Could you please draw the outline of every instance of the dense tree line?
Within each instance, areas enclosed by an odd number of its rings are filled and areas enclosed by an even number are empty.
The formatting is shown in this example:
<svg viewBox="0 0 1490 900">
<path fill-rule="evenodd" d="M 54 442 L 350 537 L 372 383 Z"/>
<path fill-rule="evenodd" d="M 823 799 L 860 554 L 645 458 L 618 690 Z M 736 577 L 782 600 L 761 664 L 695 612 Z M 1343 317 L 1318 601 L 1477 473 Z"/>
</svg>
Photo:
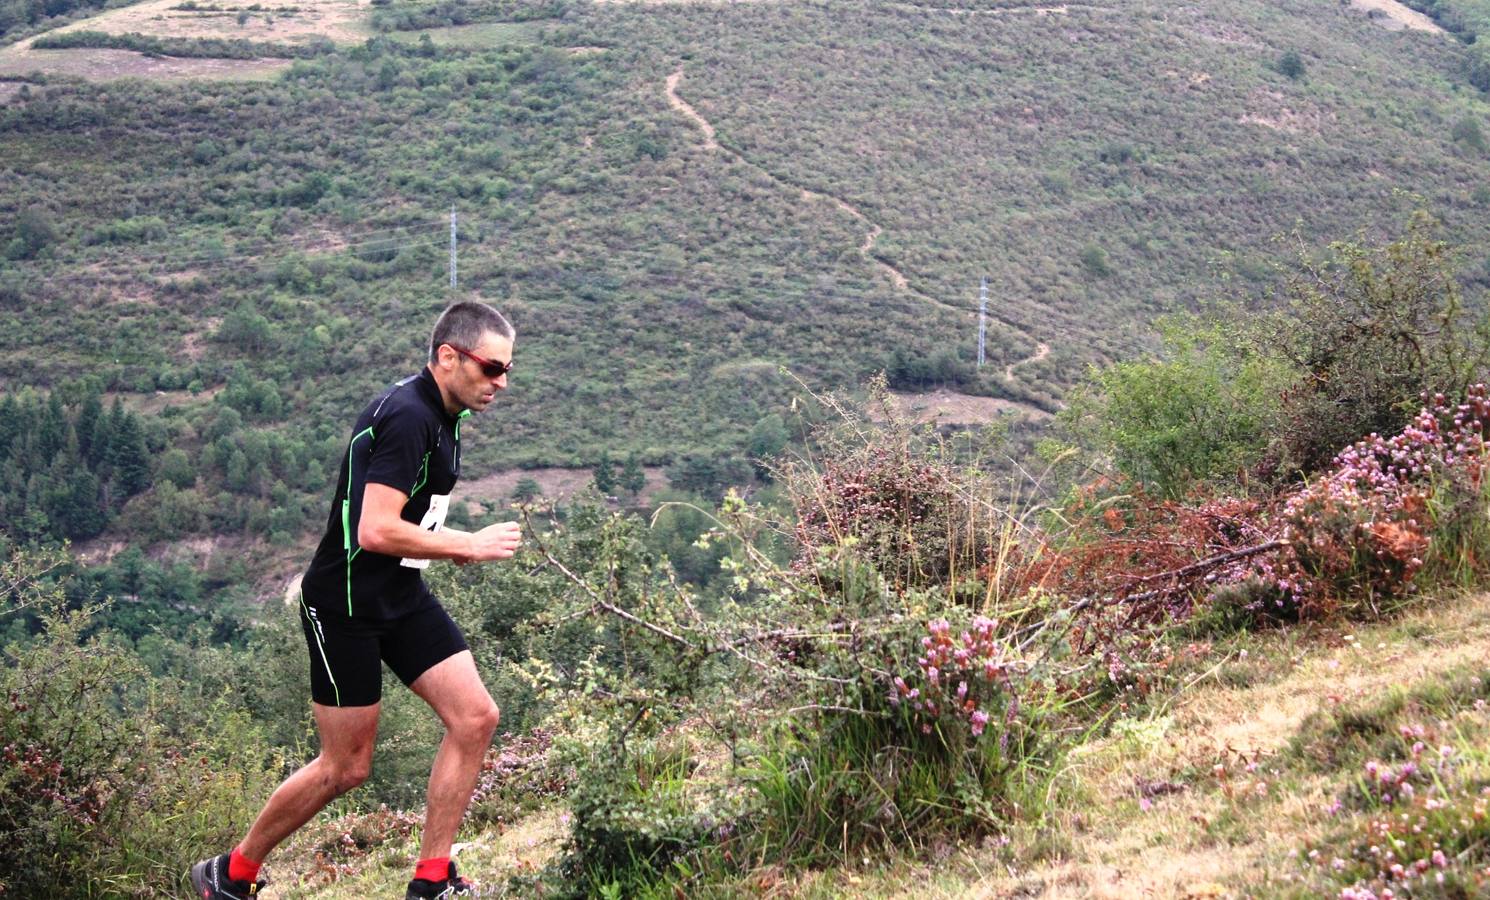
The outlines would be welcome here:
<svg viewBox="0 0 1490 900">
<path fill-rule="evenodd" d="M 14 31 L 74 12 L 98 9 L 106 5 L 107 0 L 0 0 L 0 39 Z"/>
<path fill-rule="evenodd" d="M 446 26 L 455 26 L 488 21 L 518 22 L 560 18 L 573 6 L 572 0 L 439 0 L 433 3 L 392 3 L 387 0 L 374 0 L 373 27 L 380 31 L 414 30 Z"/>
<path fill-rule="evenodd" d="M 22 539 L 54 538 L 81 539 L 99 535 L 130 499 L 152 486 L 150 454 L 139 417 L 125 410 L 117 398 L 106 411 L 98 393 L 89 392 L 72 406 L 65 406 L 61 394 L 25 393 L 0 395 L 0 520 L 5 530 Z"/>
<path fill-rule="evenodd" d="M 1425 13 L 1446 30 L 1457 36 L 1465 46 L 1465 78 L 1482 92 L 1490 93 L 1490 41 L 1481 40 L 1483 36 L 1490 35 L 1490 3 L 1485 0 L 1406 0 L 1406 5 Z"/>
<path fill-rule="evenodd" d="M 201 38 L 164 38 L 136 33 L 114 34 L 88 30 L 80 30 L 46 35 L 36 39 L 32 45 L 39 49 L 97 48 L 131 50 L 150 56 L 192 57 L 238 59 L 252 59 L 266 57 L 309 58 L 334 51 L 334 46 L 328 39 L 302 45 L 252 41 L 243 39 Z"/>
</svg>

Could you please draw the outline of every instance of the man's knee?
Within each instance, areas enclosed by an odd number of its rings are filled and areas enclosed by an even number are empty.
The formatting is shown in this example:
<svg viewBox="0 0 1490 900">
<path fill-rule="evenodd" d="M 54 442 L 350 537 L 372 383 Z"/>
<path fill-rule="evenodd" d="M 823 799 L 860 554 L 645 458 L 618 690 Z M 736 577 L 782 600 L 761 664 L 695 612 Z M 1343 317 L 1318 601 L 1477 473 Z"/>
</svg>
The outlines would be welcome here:
<svg viewBox="0 0 1490 900">
<path fill-rule="evenodd" d="M 464 716 L 452 726 L 452 730 L 467 739 L 478 741 L 489 741 L 500 723 L 500 711 L 494 702 L 489 701 L 486 705 Z"/>
<path fill-rule="evenodd" d="M 371 775 L 372 761 L 370 757 L 358 757 L 336 760 L 326 759 L 332 787 L 337 795 L 343 794 L 363 784 Z"/>
</svg>

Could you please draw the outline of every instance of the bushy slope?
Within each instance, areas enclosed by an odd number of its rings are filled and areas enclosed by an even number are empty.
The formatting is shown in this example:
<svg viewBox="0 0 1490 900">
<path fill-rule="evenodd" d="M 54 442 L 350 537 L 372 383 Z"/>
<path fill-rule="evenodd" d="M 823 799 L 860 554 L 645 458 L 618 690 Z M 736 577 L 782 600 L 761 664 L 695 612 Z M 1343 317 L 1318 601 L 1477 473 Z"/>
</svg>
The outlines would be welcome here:
<svg viewBox="0 0 1490 900">
<path fill-rule="evenodd" d="M 1423 795 L 1453 811 L 1473 806 L 1475 778 L 1485 774 L 1484 754 L 1472 742 L 1490 726 L 1483 703 L 1487 598 L 1481 595 L 1439 597 L 1395 623 L 1322 629 L 1309 634 L 1265 633 L 1195 643 L 1178 654 L 1174 677 L 1185 689 L 1078 749 L 1058 782 L 1052 820 L 989 845 L 946 847 L 937 861 L 889 858 L 782 878 L 768 871 L 715 890 L 717 896 L 751 895 L 769 886 L 790 897 L 948 898 L 1021 896 L 1118 898 L 1149 895 L 1184 897 L 1334 897 L 1358 878 L 1370 883 L 1368 824 L 1421 805 L 1373 802 L 1359 793 L 1369 763 L 1396 770 L 1411 753 L 1414 729 L 1465 755 L 1449 775 Z M 308 837 L 280 858 L 283 881 L 265 896 L 325 900 L 397 894 L 417 847 L 399 840 L 348 859 L 349 874 L 335 883 L 311 876 L 304 885 L 290 883 L 312 870 Z M 465 837 L 461 868 L 494 887 L 551 859 L 564 830 L 558 809 L 550 808 Z M 1423 896 L 1476 896 L 1484 876 L 1452 854 L 1416 885 Z M 325 831 L 357 833 L 358 818 L 326 824 Z M 1423 840 L 1448 839 L 1436 820 Z M 1436 872 L 1446 873 L 1447 886 L 1434 893 Z"/>
<path fill-rule="evenodd" d="M 1238 272 L 1255 289 L 1274 235 L 1300 223 L 1307 234 L 1333 239 L 1392 219 L 1396 190 L 1419 193 L 1483 254 L 1484 151 L 1454 143 L 1452 126 L 1463 117 L 1484 122 L 1484 100 L 1459 83 L 1456 42 L 1436 34 L 1384 31 L 1359 12 L 1333 4 L 1068 4 L 1061 13 L 1001 8 L 958 15 L 900 4 L 873 5 L 854 15 L 834 4 L 749 4 L 724 12 L 691 5 L 670 6 L 646 20 L 656 34 L 708 32 L 709 39 L 678 51 L 687 71 L 686 92 L 719 128 L 720 139 L 772 171 L 856 202 L 888 229 L 879 244 L 919 288 L 941 297 L 969 298 L 980 274 L 990 275 L 999 314 L 1057 346 L 1040 375 L 1060 384 L 1080 369 L 1071 363 L 1132 353 L 1152 313 L 1219 292 L 1214 267 Z M 1290 50 L 1303 61 L 1304 75 L 1292 79 L 1275 69 Z"/>
<path fill-rule="evenodd" d="M 1270 239 L 1299 223 L 1309 244 L 1394 227 L 1421 201 L 1444 218 L 1449 238 L 1467 247 L 1469 277 L 1486 282 L 1486 100 L 1463 82 L 1463 45 L 1446 35 L 1389 31 L 1338 5 L 1234 3 L 1027 6 L 797 3 L 548 5 L 520 26 L 440 30 L 438 46 L 410 32 L 297 64 L 273 83 L 90 84 L 43 78 L 0 108 L 0 210 L 10 223 L 0 267 L 0 378 L 6 386 L 58 384 L 86 373 L 141 403 L 162 389 L 179 411 L 146 431 L 153 447 L 221 445 L 199 459 L 204 495 L 253 497 L 258 525 L 297 492 L 306 510 L 316 506 L 354 406 L 419 361 L 426 327 L 446 300 L 446 210 L 461 213 L 461 284 L 506 307 L 520 326 L 519 368 L 501 411 L 472 422 L 472 471 L 510 465 L 590 465 L 602 450 L 664 464 L 692 452 L 714 460 L 742 453 L 750 427 L 786 406 L 797 389 L 783 365 L 815 387 L 849 387 L 882 368 L 907 388 L 943 383 L 1053 408 L 1089 362 L 1121 358 L 1149 345 L 1153 315 L 1219 294 L 1261 292 L 1283 250 Z M 533 8 L 503 5 L 425 10 L 418 24 L 533 16 Z M 991 278 L 990 366 L 973 372 L 977 282 Z M 273 461 L 234 435 L 278 433 Z M 669 103 L 668 80 L 716 134 Z M 234 448 L 243 450 L 253 477 L 229 477 Z M 412 20 L 394 3 L 378 19 L 389 28 Z M 303 529 L 320 515 L 294 511 Z"/>
<path fill-rule="evenodd" d="M 785 362 L 819 383 L 846 384 L 884 364 L 890 348 L 974 350 L 972 320 L 941 305 L 973 306 L 979 276 L 991 276 L 994 312 L 1013 327 L 993 332 L 993 360 L 1012 363 L 1048 339 L 1056 352 L 1019 374 L 1052 399 L 1090 360 L 1122 356 L 1143 345 L 1152 314 L 1217 292 L 1214 265 L 1262 280 L 1271 236 L 1296 224 L 1324 239 L 1400 218 L 1399 190 L 1418 192 L 1477 253 L 1483 250 L 1484 152 L 1454 141 L 1454 122 L 1485 117 L 1482 98 L 1454 81 L 1455 42 L 1437 35 L 1385 32 L 1348 8 L 1219 3 L 1172 9 L 1168 4 L 970 9 L 964 15 L 907 5 L 775 4 L 573 7 L 546 35 L 549 45 L 609 47 L 586 55 L 539 49 L 426 57 L 386 52 L 299 66 L 282 84 L 242 86 L 67 86 L 5 112 L 7 209 L 41 205 L 73 243 L 113 221 L 158 216 L 161 233 L 107 252 L 64 243 L 49 262 L 21 264 L 8 277 L 10 379 L 37 380 L 20 345 L 136 364 L 121 383 L 192 365 L 180 341 L 242 302 L 270 315 L 275 357 L 316 325 L 359 320 L 345 335 L 371 347 L 348 386 L 307 365 L 287 374 L 309 394 L 354 398 L 414 357 L 425 318 L 444 301 L 439 213 L 453 200 L 469 220 L 464 283 L 510 305 L 521 322 L 530 373 L 503 427 L 534 461 L 573 462 L 607 444 L 675 451 L 734 437 L 760 415 L 756 397 L 782 395 L 771 368 Z M 242 278 L 322 233 L 328 250 L 376 226 L 417 223 L 426 244 L 391 266 L 283 265 L 278 278 Z M 134 274 L 116 283 L 88 265 L 104 257 L 191 272 L 187 315 L 144 326 L 156 340 L 130 340 L 132 327 L 172 302 Z M 664 78 L 681 66 L 681 89 L 742 159 L 704 149 L 699 128 L 664 103 Z M 885 228 L 870 249 L 906 275 L 907 291 L 859 252 L 874 224 Z M 91 338 L 75 343 L 34 320 L 60 321 L 68 309 Z M 848 201 L 866 218 L 799 196 L 803 187 Z M 1284 52 L 1298 52 L 1306 73 L 1294 80 L 1274 70 Z M 261 368 L 266 353 L 220 353 Z M 373 342 L 363 331 L 381 318 L 388 333 Z M 259 249 L 239 267 L 210 263 Z"/>
</svg>

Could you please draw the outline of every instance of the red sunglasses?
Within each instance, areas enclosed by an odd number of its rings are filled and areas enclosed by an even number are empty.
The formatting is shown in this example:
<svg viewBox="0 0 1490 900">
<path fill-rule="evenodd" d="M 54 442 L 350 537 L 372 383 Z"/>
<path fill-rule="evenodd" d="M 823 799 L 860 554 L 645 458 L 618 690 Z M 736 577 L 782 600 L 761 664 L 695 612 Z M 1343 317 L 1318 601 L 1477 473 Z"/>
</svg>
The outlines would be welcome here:
<svg viewBox="0 0 1490 900">
<path fill-rule="evenodd" d="M 489 360 L 475 354 L 470 351 L 456 345 L 447 343 L 446 345 L 460 354 L 469 358 L 478 364 L 483 375 L 488 378 L 498 378 L 510 372 L 513 367 L 511 362 L 505 363 Z"/>
</svg>

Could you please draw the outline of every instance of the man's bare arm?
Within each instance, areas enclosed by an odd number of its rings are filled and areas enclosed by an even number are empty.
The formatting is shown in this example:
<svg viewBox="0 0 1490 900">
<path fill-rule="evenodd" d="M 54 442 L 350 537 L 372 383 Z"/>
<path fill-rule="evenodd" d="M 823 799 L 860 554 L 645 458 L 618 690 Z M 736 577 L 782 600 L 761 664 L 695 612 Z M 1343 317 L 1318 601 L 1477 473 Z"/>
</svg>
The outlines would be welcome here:
<svg viewBox="0 0 1490 900">
<path fill-rule="evenodd" d="M 369 551 L 387 555 L 423 559 L 447 559 L 468 562 L 506 559 L 513 556 L 521 542 L 520 527 L 516 522 L 498 523 L 472 533 L 452 529 L 432 532 L 402 519 L 400 515 L 409 497 L 391 486 L 370 482 L 365 486 L 357 536 L 359 546 Z"/>
</svg>

